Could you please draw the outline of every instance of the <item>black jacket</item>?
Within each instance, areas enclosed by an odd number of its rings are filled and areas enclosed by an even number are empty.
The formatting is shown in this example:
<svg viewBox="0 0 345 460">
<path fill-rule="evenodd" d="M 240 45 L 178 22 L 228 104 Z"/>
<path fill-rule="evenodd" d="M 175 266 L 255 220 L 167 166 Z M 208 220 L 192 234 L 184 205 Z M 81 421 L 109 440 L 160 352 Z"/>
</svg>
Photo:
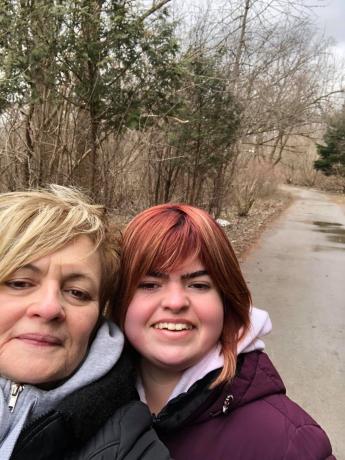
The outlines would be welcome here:
<svg viewBox="0 0 345 460">
<path fill-rule="evenodd" d="M 108 374 L 99 380 L 82 388 L 66 397 L 55 409 L 42 416 L 23 429 L 12 454 L 11 460 L 140 460 L 166 460 L 170 459 L 168 451 L 158 439 L 151 426 L 151 416 L 147 407 L 137 399 L 136 391 L 134 385 L 135 379 L 129 359 L 123 354 L 118 362 Z"/>
</svg>

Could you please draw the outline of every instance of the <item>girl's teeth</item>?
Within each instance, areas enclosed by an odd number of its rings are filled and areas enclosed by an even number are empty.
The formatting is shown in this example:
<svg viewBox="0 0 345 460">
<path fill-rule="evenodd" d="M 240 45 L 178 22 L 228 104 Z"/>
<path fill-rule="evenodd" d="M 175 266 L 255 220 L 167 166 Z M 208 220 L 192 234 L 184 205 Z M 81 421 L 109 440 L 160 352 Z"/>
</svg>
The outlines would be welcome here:
<svg viewBox="0 0 345 460">
<path fill-rule="evenodd" d="M 163 322 L 165 323 L 156 323 L 154 326 L 154 328 L 159 329 L 167 329 L 172 331 L 191 330 L 192 328 L 192 326 L 188 324 L 182 323 L 169 323 Z"/>
</svg>

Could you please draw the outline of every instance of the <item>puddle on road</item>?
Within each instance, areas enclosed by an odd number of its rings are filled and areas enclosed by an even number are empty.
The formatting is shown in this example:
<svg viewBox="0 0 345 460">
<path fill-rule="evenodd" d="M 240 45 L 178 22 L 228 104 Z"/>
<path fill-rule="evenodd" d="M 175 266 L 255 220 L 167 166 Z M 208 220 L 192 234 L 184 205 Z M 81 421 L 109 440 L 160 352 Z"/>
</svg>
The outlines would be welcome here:
<svg viewBox="0 0 345 460">
<path fill-rule="evenodd" d="M 343 227 L 343 225 L 339 223 L 333 222 L 314 221 L 313 221 L 312 223 L 317 226 L 322 228 L 337 227 Z"/>
<path fill-rule="evenodd" d="M 344 247 L 338 246 L 314 245 L 312 248 L 312 250 L 316 252 L 327 251 L 345 251 L 345 245 Z"/>
<path fill-rule="evenodd" d="M 315 246 L 314 251 L 326 250 L 330 250 L 328 249 L 335 250 L 345 250 L 345 228 L 342 224 L 335 222 L 313 221 L 312 224 L 318 228 L 313 230 L 325 234 L 327 240 L 333 243 L 344 245 L 344 247 L 338 246 L 325 246 L 319 245 Z"/>
</svg>

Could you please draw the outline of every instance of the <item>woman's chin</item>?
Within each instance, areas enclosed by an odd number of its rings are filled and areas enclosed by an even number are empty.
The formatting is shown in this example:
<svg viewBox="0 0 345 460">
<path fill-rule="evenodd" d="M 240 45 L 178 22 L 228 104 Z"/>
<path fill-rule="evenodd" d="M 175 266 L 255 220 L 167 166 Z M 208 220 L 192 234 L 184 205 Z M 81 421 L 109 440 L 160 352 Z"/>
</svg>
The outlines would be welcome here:
<svg viewBox="0 0 345 460">
<path fill-rule="evenodd" d="M 33 362 L 29 363 L 20 363 L 17 361 L 15 366 L 7 366 L 2 369 L 2 375 L 8 379 L 14 382 L 25 384 L 33 385 L 38 387 L 47 389 L 49 387 L 58 386 L 60 382 L 66 379 L 71 373 L 66 368 L 60 369 L 51 362 L 43 362 L 41 361 L 37 363 Z"/>
</svg>

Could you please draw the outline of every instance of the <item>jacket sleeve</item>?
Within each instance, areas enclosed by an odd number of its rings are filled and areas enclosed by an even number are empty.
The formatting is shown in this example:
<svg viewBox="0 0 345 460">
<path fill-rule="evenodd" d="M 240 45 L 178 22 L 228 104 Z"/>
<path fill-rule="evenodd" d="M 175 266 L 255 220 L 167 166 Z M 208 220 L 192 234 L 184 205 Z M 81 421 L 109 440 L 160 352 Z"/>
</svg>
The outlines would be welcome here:
<svg viewBox="0 0 345 460">
<path fill-rule="evenodd" d="M 171 460 L 168 450 L 160 440 L 152 427 L 152 418 L 147 406 L 140 402 L 136 401 L 125 407 L 120 420 L 120 442 L 118 454 L 118 459 L 125 460 Z"/>
<path fill-rule="evenodd" d="M 322 428 L 315 424 L 311 424 L 309 425 L 303 425 L 297 428 L 294 435 L 290 440 L 284 460 L 336 460 L 335 456 L 332 453 L 332 448 L 329 440 L 326 434 L 322 429 Z"/>
<path fill-rule="evenodd" d="M 152 427 L 152 418 L 147 406 L 139 401 L 134 401 L 118 409 L 115 413 L 95 435 L 77 452 L 73 452 L 65 459 L 72 460 L 171 460 L 168 450 L 165 446 L 159 439 Z"/>
</svg>

